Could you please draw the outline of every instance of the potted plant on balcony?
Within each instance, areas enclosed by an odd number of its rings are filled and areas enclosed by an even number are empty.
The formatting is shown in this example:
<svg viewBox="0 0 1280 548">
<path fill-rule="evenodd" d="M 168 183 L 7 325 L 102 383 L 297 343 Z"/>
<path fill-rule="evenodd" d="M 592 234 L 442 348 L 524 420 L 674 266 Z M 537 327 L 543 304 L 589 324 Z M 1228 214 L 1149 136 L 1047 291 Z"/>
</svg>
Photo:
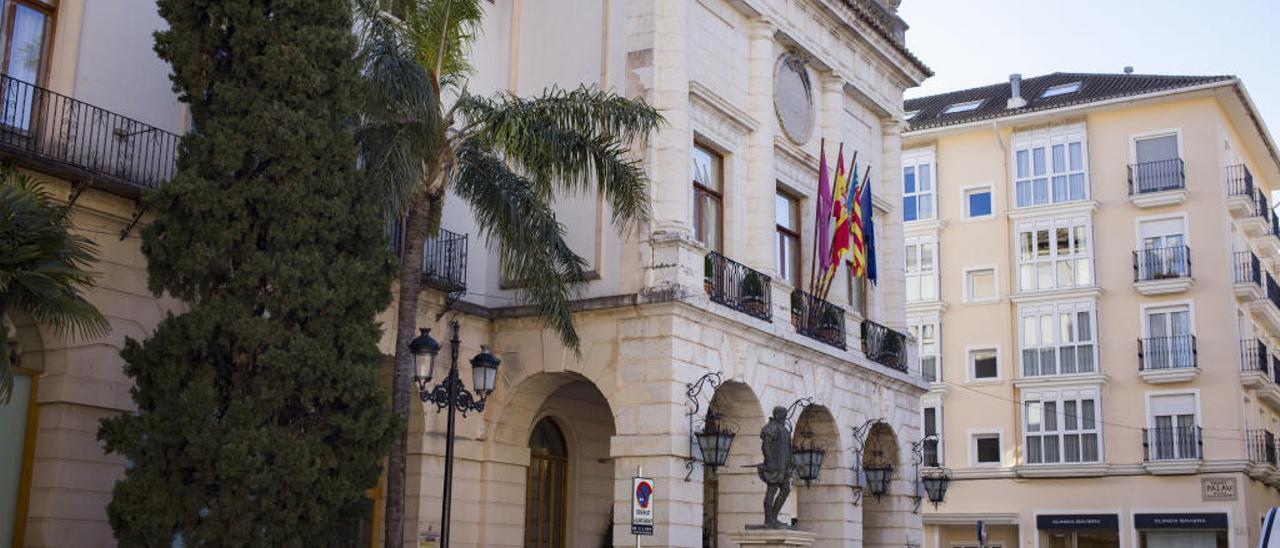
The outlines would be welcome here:
<svg viewBox="0 0 1280 548">
<path fill-rule="evenodd" d="M 754 271 L 748 271 L 744 278 L 740 287 L 744 309 L 748 313 L 757 316 L 763 315 L 765 311 L 764 293 L 765 289 L 760 274 Z"/>
<path fill-rule="evenodd" d="M 711 294 L 713 289 L 713 284 L 712 282 L 714 270 L 714 265 L 712 255 L 708 253 L 704 258 L 704 289 L 706 293 Z"/>
<path fill-rule="evenodd" d="M 795 290 L 791 294 L 790 302 L 791 306 L 791 321 L 794 328 L 799 328 L 801 315 L 808 312 L 806 311 L 804 305 L 804 300 L 799 290 Z"/>
<path fill-rule="evenodd" d="M 827 305 L 824 308 L 818 320 L 817 335 L 820 340 L 834 342 L 839 340 L 840 336 L 840 317 L 842 312 L 837 306 Z"/>
</svg>

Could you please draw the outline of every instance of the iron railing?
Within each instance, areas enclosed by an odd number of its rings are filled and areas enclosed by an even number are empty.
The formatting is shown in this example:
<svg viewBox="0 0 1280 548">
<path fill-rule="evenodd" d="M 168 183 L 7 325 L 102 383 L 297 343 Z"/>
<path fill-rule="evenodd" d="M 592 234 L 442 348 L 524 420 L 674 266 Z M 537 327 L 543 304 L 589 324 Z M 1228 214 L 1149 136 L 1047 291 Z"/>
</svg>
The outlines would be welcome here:
<svg viewBox="0 0 1280 548">
<path fill-rule="evenodd" d="M 704 269 L 704 283 L 711 300 L 765 321 L 771 321 L 771 278 L 765 275 L 713 251 L 706 255 Z"/>
<path fill-rule="evenodd" d="M 1197 357 L 1198 353 L 1195 335 L 1178 335 L 1180 336 L 1150 337 L 1138 340 L 1139 369 L 1143 371 L 1191 368 L 1198 367 Z"/>
<path fill-rule="evenodd" d="M 907 347 L 907 339 L 906 335 L 870 320 L 863 320 L 861 327 L 862 350 L 868 359 L 885 366 L 904 372 L 908 372 Z"/>
<path fill-rule="evenodd" d="M 936 437 L 928 437 L 922 441 L 922 449 L 923 465 L 927 467 L 939 467 L 941 463 L 939 456 L 939 445 L 940 440 Z"/>
<path fill-rule="evenodd" d="M 1133 164 L 1128 165 L 1128 175 L 1129 189 L 1131 195 L 1179 189 L 1185 188 L 1184 161 L 1180 158 Z"/>
<path fill-rule="evenodd" d="M 91 178 L 121 190 L 132 188 L 155 189 L 174 175 L 179 136 L 175 134 L 0 73 L 0 150 L 21 157 L 29 158 L 63 171 L 60 175 Z"/>
<path fill-rule="evenodd" d="M 1255 188 L 1253 184 L 1253 180 L 1250 170 L 1243 164 L 1228 166 L 1226 169 L 1226 191 L 1228 196 L 1244 196 L 1253 198 L 1255 194 Z"/>
<path fill-rule="evenodd" d="M 1248 250 L 1241 252 L 1233 252 L 1233 282 L 1237 284 L 1254 284 L 1261 288 L 1262 284 L 1260 261 L 1256 255 Z"/>
<path fill-rule="evenodd" d="M 1267 299 L 1280 310 L 1280 285 L 1277 284 L 1272 274 L 1268 272 L 1263 275 L 1265 283 L 1264 287 Z"/>
<path fill-rule="evenodd" d="M 1133 273 L 1135 282 L 1170 279 L 1185 278 L 1190 277 L 1190 254 L 1188 246 L 1171 246 L 1167 247 L 1138 250 L 1133 252 Z"/>
<path fill-rule="evenodd" d="M 938 356 L 921 356 L 920 358 L 922 377 L 927 381 L 933 383 L 939 381 L 941 377 L 938 365 Z"/>
<path fill-rule="evenodd" d="M 1256 464 L 1264 464 L 1277 465 L 1277 451 L 1275 435 L 1269 431 L 1261 429 L 1247 430 L 1247 440 L 1249 461 Z"/>
<path fill-rule="evenodd" d="M 1266 344 L 1261 340 L 1257 339 L 1241 340 L 1241 370 L 1244 372 L 1260 372 L 1269 376 L 1269 364 L 1270 354 Z"/>
<path fill-rule="evenodd" d="M 428 238 L 424 243 L 422 278 L 424 284 L 449 293 L 466 291 L 466 267 L 468 255 L 468 236 L 441 229 L 434 238 Z"/>
<path fill-rule="evenodd" d="M 843 309 L 827 301 L 798 289 L 791 293 L 791 316 L 793 325 L 798 333 L 843 350 L 846 349 L 845 315 Z"/>
<path fill-rule="evenodd" d="M 1143 430 L 1144 462 L 1156 461 L 1201 459 L 1203 455 L 1202 447 L 1203 443 L 1201 428 L 1197 426 L 1179 426 L 1177 427 L 1168 427 L 1148 428 Z"/>
</svg>

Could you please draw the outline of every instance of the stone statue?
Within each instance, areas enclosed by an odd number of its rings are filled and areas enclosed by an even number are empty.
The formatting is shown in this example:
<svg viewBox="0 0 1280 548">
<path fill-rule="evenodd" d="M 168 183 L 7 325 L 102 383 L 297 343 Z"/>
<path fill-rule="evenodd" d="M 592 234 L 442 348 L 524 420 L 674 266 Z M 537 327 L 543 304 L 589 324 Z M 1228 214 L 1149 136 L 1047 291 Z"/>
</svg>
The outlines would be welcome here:
<svg viewBox="0 0 1280 548">
<path fill-rule="evenodd" d="M 761 446 L 764 462 L 756 466 L 760 479 L 768 485 L 764 500 L 765 528 L 784 528 L 788 526 L 779 521 L 778 516 L 790 492 L 794 467 L 792 460 L 791 432 L 787 425 L 787 409 L 777 405 L 773 410 L 771 418 L 761 431 Z"/>
</svg>

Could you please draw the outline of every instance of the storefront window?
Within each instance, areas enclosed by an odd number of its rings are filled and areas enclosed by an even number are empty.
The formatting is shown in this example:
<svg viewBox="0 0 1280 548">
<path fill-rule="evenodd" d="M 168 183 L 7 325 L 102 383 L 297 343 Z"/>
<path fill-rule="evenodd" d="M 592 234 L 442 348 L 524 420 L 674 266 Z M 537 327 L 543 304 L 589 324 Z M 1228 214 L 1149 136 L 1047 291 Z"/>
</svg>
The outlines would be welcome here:
<svg viewBox="0 0 1280 548">
<path fill-rule="evenodd" d="M 1227 513 L 1134 513 L 1134 527 L 1139 533 L 1139 548 L 1226 548 L 1228 544 L 1227 538 L 1228 522 Z"/>
<path fill-rule="evenodd" d="M 1040 547 L 1045 548 L 1119 548 L 1119 517 L 1114 514 L 1062 514 L 1060 515 L 1039 515 L 1036 519 L 1040 537 Z"/>
</svg>

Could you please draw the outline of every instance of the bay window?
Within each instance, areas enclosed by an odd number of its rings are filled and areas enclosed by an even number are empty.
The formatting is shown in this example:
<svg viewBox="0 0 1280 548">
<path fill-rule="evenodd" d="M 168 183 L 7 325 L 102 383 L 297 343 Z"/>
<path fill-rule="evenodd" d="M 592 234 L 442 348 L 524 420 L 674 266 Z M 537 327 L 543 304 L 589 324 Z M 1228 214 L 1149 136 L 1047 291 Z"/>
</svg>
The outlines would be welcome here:
<svg viewBox="0 0 1280 548">
<path fill-rule="evenodd" d="M 1092 236 L 1089 216 L 1075 217 L 1028 221 L 1017 224 L 1017 252 L 1019 275 L 1019 290 L 1023 292 L 1093 286 Z"/>
<path fill-rule="evenodd" d="M 1078 125 L 1016 135 L 1013 144 L 1016 208 L 1033 207 L 1088 199 L 1088 189 L 1084 127 Z"/>
<path fill-rule="evenodd" d="M 1088 302 L 1024 305 L 1020 311 L 1020 333 L 1022 368 L 1022 376 L 1027 377 L 1092 373 L 1097 372 L 1094 306 Z"/>
<path fill-rule="evenodd" d="M 1099 409 L 1096 389 L 1065 389 L 1057 391 L 1040 391 L 1028 392 L 1023 398 L 1023 430 L 1025 434 L 1024 458 L 1027 464 L 1050 464 L 1099 462 L 1101 458 Z"/>
<path fill-rule="evenodd" d="M 927 220 L 935 218 L 935 207 L 936 185 L 932 153 L 903 154 L 903 222 L 909 222 L 919 220 Z"/>
<path fill-rule="evenodd" d="M 932 237 L 915 237 L 906 239 L 905 259 L 906 295 L 906 302 L 933 301 L 938 300 L 937 241 Z"/>
<path fill-rule="evenodd" d="M 917 340 L 922 373 L 925 380 L 929 382 L 937 382 L 941 380 L 939 356 L 938 334 L 939 326 L 937 319 L 919 320 L 910 322 L 909 329 L 912 336 Z"/>
</svg>

